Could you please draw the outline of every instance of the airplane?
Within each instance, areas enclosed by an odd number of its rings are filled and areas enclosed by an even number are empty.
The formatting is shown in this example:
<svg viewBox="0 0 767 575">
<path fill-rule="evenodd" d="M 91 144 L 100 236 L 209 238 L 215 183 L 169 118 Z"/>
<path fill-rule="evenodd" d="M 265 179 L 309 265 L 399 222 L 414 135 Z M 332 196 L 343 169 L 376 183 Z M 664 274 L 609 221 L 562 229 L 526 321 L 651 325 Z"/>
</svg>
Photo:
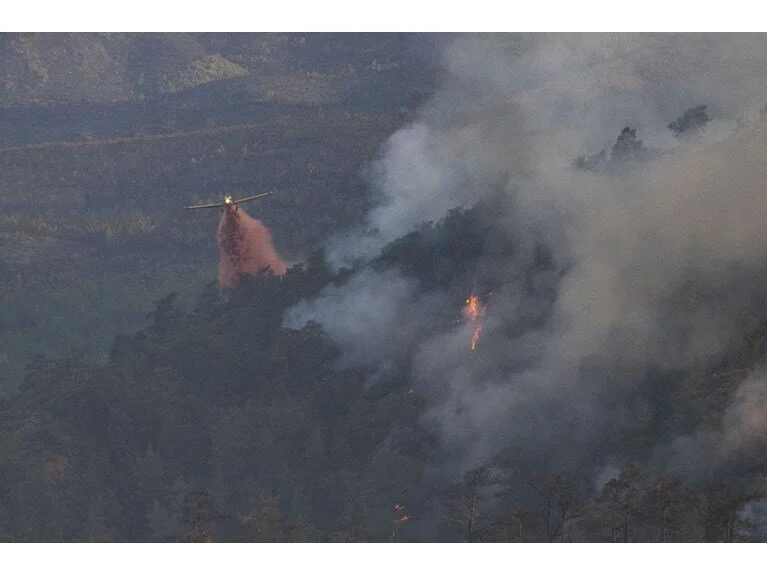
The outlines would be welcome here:
<svg viewBox="0 0 767 575">
<path fill-rule="evenodd" d="M 225 208 L 221 211 L 226 211 L 230 213 L 234 212 L 238 210 L 238 204 L 247 202 L 261 198 L 276 193 L 273 191 L 268 192 L 234 200 L 231 195 L 225 195 L 223 203 L 188 206 L 184 207 L 185 210 L 197 209 L 220 208 Z"/>
</svg>

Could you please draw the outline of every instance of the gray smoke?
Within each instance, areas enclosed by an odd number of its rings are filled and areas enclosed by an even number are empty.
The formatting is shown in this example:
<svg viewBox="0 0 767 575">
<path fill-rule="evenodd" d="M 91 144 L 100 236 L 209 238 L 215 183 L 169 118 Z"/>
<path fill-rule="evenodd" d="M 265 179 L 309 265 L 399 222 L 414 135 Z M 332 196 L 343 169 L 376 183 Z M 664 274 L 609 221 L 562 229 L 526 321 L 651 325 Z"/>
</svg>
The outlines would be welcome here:
<svg viewBox="0 0 767 575">
<path fill-rule="evenodd" d="M 420 339 L 423 331 L 429 329 L 429 322 L 420 318 L 433 316 L 435 302 L 433 298 L 421 296 L 415 283 L 393 271 L 380 273 L 364 270 L 356 275 L 346 284 L 339 286 L 328 286 L 312 301 L 303 301 L 286 312 L 283 324 L 287 327 L 299 328 L 311 321 L 319 322 L 342 350 L 341 367 L 367 367 L 380 375 L 394 365 L 398 359 L 405 355 L 411 342 Z"/>
<path fill-rule="evenodd" d="M 758 365 L 740 383 L 727 405 L 719 426 L 715 429 L 704 429 L 696 431 L 693 435 L 676 438 L 672 444 L 666 455 L 672 458 L 671 469 L 682 475 L 694 475 L 694 470 L 701 467 L 723 465 L 760 453 L 767 447 L 767 376 L 763 365 Z"/>
<path fill-rule="evenodd" d="M 462 324 L 433 332 L 417 329 L 424 307 L 415 284 L 392 272 L 382 277 L 364 271 L 343 287 L 330 289 L 312 302 L 304 302 L 288 314 L 289 326 L 315 318 L 344 349 L 351 364 L 382 365 L 404 350 L 413 351 L 412 378 L 434 405 L 423 421 L 437 434 L 456 474 L 506 449 L 572 466 L 592 462 L 596 471 L 620 438 L 652 426 L 651 399 L 641 390 L 656 369 L 712 369 L 726 359 L 744 332 L 766 320 L 767 212 L 767 125 L 757 111 L 767 99 L 767 37 L 760 35 L 466 35 L 444 50 L 445 81 L 412 122 L 390 138 L 370 173 L 379 202 L 359 234 L 336 239 L 329 248 L 334 261 L 373 257 L 388 242 L 427 220 L 437 221 L 454 206 L 467 206 L 502 189 L 506 201 L 495 222 L 519 246 L 512 260 L 488 257 L 504 287 L 490 299 L 478 350 L 467 349 L 472 327 Z M 715 464 L 725 453 L 737 452 L 767 429 L 765 379 L 757 370 L 737 390 L 720 426 L 661 447 L 685 454 L 698 465 Z M 657 161 L 604 173 L 577 173 L 569 166 L 576 156 L 610 148 L 626 125 L 634 126 L 645 145 L 665 151 Z M 699 141 L 680 145 L 665 127 L 688 107 L 704 103 L 715 118 Z M 552 247 L 556 270 L 522 280 L 522 272 L 539 240 Z M 447 294 L 432 294 L 434 308 L 449 301 Z M 716 445 L 711 453 L 701 446 L 703 436 Z"/>
<path fill-rule="evenodd" d="M 745 531 L 757 540 L 763 540 L 767 535 L 767 501 L 763 500 L 748 503 L 742 508 L 739 514 L 739 518 L 742 524 L 741 529 Z"/>
<path fill-rule="evenodd" d="M 381 274 L 363 271 L 342 287 L 328 286 L 311 302 L 303 301 L 286 313 L 284 323 L 287 327 L 300 328 L 309 320 L 319 322 L 341 347 L 343 355 L 342 360 L 345 365 L 357 367 L 368 366 L 373 367 L 387 361 L 396 351 L 401 342 L 413 337 L 412 331 L 407 328 L 406 318 L 409 313 L 409 305 L 415 291 L 414 283 L 392 272 Z M 404 334 L 400 332 L 404 325 Z"/>
</svg>

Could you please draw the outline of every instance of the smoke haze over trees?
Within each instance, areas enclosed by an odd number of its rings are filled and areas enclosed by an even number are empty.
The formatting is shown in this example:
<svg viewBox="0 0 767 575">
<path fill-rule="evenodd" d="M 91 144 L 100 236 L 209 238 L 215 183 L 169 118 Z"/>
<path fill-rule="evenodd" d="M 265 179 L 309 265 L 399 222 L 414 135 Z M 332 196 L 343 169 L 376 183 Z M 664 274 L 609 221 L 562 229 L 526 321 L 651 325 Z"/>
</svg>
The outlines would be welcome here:
<svg viewBox="0 0 767 575">
<path fill-rule="evenodd" d="M 764 131 L 762 120 L 743 126 L 743 112 L 759 108 L 762 96 L 745 61 L 766 49 L 762 38 L 725 37 L 533 35 L 529 37 L 471 37 L 459 39 L 446 50 L 447 78 L 415 120 L 388 140 L 371 180 L 381 199 L 359 240 L 342 238 L 336 242 L 335 262 L 370 256 L 384 242 L 413 228 L 420 220 L 437 219 L 449 206 L 496 201 L 482 225 L 496 235 L 481 248 L 470 268 L 446 274 L 467 293 L 492 287 L 480 348 L 472 355 L 463 325 L 409 341 L 411 379 L 431 401 L 422 421 L 439 439 L 448 459 L 429 471 L 453 480 L 505 450 L 520 463 L 543 455 L 554 470 L 591 468 L 592 482 L 604 466 L 639 462 L 657 474 L 674 473 L 696 482 L 713 469 L 744 463 L 736 453 L 754 453 L 762 427 L 761 404 L 747 374 L 761 371 L 765 316 L 760 303 L 764 295 L 763 181 Z M 699 393 L 721 392 L 723 419 L 679 426 L 668 414 L 696 386 Z M 610 169 L 582 174 L 569 170 L 570 157 L 619 131 L 609 157 Z M 728 80 L 717 86 L 699 86 L 686 65 L 706 51 L 711 69 L 718 69 L 718 56 Z M 692 148 L 670 143 L 660 126 L 677 136 L 710 123 L 705 110 L 716 110 L 720 126 Z M 389 304 L 383 288 L 377 309 L 398 308 L 408 324 L 420 320 L 423 294 L 414 289 L 411 304 Z M 423 268 L 439 269 L 445 255 L 425 241 Z M 460 296 L 444 283 L 429 295 L 448 304 Z M 346 326 L 338 321 L 326 324 L 335 341 L 346 341 Z M 726 70 L 725 55 L 745 64 Z M 474 239 L 461 234 L 462 249 L 470 250 Z M 697 104 L 669 124 L 685 103 Z M 368 344 L 354 337 L 350 353 Z M 323 318 L 322 308 L 305 314 L 307 318 Z M 355 302 L 356 292 L 345 291 L 346 302 Z M 336 309 L 344 308 L 344 299 L 333 298 Z M 744 87 L 738 101 L 734 85 Z M 609 93 L 609 106 L 599 107 Z"/>
<path fill-rule="evenodd" d="M 253 541 L 762 541 L 767 501 L 765 477 L 767 297 L 766 179 L 767 131 L 762 80 L 767 70 L 767 38 L 749 35 L 465 35 L 441 39 L 439 82 L 385 140 L 362 174 L 369 195 L 344 229 L 330 231 L 290 267 L 257 271 L 268 258 L 241 271 L 224 294 L 211 281 L 185 304 L 174 293 L 157 299 L 142 329 L 113 339 L 108 357 L 99 362 L 75 352 L 59 359 L 35 358 L 18 392 L 0 404 L 0 531 L 8 540 Z M 201 60 L 173 78 L 199 78 L 210 62 Z M 269 223 L 278 246 L 283 230 L 276 215 Z"/>
</svg>

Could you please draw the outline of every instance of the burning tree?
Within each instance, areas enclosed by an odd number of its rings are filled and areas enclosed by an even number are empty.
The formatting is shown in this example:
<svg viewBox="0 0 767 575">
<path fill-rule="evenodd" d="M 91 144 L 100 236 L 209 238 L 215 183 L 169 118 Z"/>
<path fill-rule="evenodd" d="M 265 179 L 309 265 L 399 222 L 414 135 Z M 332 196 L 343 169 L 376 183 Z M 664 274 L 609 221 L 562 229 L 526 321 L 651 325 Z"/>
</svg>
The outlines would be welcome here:
<svg viewBox="0 0 767 575">
<path fill-rule="evenodd" d="M 411 519 L 412 515 L 408 512 L 403 504 L 395 503 L 392 508 L 394 516 L 392 520 L 392 530 L 390 540 L 392 542 L 394 541 L 398 530 L 402 525 Z"/>
<path fill-rule="evenodd" d="M 486 309 L 486 305 L 481 301 L 479 296 L 475 295 L 471 295 L 466 301 L 466 304 L 463 311 L 465 317 L 475 326 L 470 343 L 470 349 L 473 350 L 476 348 L 480 333 L 482 331 L 483 327 L 479 321 L 481 317 L 485 315 Z"/>
</svg>

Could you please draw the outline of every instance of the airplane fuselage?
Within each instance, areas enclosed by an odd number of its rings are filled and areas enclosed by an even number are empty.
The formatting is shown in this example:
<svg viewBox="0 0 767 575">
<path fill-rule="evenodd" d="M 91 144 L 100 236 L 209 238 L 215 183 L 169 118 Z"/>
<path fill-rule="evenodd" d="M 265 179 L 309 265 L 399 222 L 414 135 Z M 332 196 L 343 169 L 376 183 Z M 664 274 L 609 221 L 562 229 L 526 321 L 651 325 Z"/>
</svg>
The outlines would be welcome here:
<svg viewBox="0 0 767 575">
<path fill-rule="evenodd" d="M 238 206 L 234 202 L 231 195 L 225 195 L 224 198 L 224 207 L 221 211 L 229 214 L 234 213 L 238 210 Z"/>
</svg>

